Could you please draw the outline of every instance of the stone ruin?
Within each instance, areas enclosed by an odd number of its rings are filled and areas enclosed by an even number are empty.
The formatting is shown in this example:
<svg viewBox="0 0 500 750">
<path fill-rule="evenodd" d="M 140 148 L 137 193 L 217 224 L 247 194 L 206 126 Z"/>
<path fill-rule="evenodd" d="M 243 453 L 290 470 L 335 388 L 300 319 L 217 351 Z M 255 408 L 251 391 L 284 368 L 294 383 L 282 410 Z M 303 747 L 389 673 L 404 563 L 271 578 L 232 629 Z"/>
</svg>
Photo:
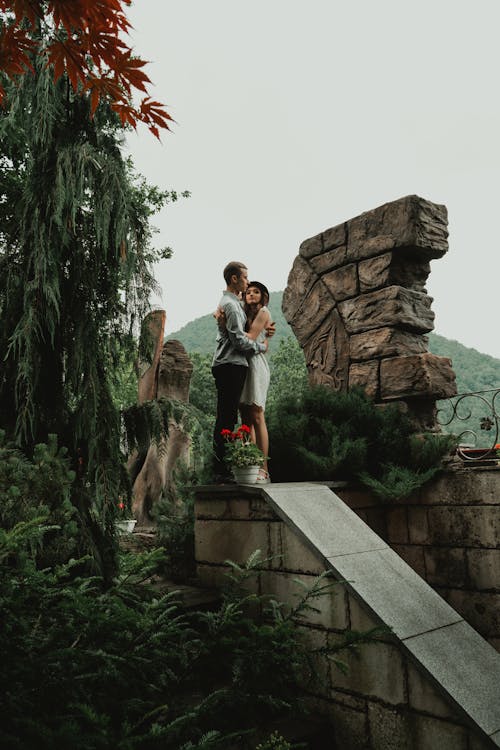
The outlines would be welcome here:
<svg viewBox="0 0 500 750">
<path fill-rule="evenodd" d="M 343 393 L 355 386 L 361 386 L 377 404 L 397 403 L 412 416 L 417 430 L 437 430 L 435 400 L 456 395 L 455 375 L 449 359 L 433 355 L 427 351 L 428 338 L 424 335 L 434 328 L 434 314 L 431 309 L 432 298 L 427 295 L 425 284 L 430 271 L 430 260 L 440 258 L 448 251 L 447 208 L 414 195 L 386 204 L 324 231 L 301 244 L 288 279 L 288 285 L 283 294 L 283 312 L 303 349 L 311 383 L 325 385 Z"/>
<path fill-rule="evenodd" d="M 137 520 L 138 527 L 152 527 L 152 521 L 150 512 L 165 490 L 171 487 L 174 468 L 178 460 L 188 462 L 191 443 L 189 435 L 174 420 L 170 419 L 168 437 L 162 440 L 159 445 L 152 441 L 146 452 L 141 455 L 136 451 L 129 457 L 128 468 L 133 486 L 132 514 Z M 187 403 L 189 399 L 189 389 L 193 365 L 183 345 L 178 340 L 170 340 L 163 343 L 166 318 L 165 311 L 159 310 L 148 314 L 143 327 L 149 333 L 151 362 L 139 362 L 138 403 L 161 398 L 173 399 Z"/>
</svg>

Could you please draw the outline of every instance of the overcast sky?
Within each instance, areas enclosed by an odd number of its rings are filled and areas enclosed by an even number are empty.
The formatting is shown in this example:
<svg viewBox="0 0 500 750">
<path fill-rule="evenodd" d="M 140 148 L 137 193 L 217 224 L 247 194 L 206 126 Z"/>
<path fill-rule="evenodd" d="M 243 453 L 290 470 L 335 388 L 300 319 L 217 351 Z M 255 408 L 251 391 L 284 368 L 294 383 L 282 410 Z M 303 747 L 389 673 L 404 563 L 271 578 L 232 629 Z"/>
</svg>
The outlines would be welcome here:
<svg viewBox="0 0 500 750">
<path fill-rule="evenodd" d="M 166 104 L 176 123 L 160 144 L 144 127 L 127 139 L 138 170 L 163 189 L 191 190 L 192 197 L 164 210 L 154 221 L 160 230 L 158 245 L 172 245 L 175 256 L 157 266 L 169 332 L 214 309 L 223 287 L 222 269 L 229 260 L 246 261 L 251 278 L 262 280 L 273 291 L 282 290 L 302 240 L 384 203 L 412 193 L 449 207 L 450 250 L 444 259 L 433 261 L 427 290 L 434 298 L 435 332 L 500 358 L 495 312 L 499 294 L 500 43 L 500 2 L 494 0 L 319 0 L 136 0 L 129 16 L 134 26 L 132 41 L 138 54 L 151 62 L 147 71 L 153 82 L 152 95 Z"/>
</svg>

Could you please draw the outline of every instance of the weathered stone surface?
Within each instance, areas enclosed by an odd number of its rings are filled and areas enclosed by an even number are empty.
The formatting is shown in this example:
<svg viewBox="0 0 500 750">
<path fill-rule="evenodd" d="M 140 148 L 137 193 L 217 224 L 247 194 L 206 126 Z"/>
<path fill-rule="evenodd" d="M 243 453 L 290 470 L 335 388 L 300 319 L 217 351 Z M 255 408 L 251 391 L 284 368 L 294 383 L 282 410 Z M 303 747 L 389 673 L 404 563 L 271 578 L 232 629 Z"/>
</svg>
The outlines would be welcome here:
<svg viewBox="0 0 500 750">
<path fill-rule="evenodd" d="M 174 399 L 184 402 L 189 402 L 189 389 L 191 377 L 193 370 L 193 365 L 184 347 L 181 342 L 173 339 L 167 341 L 163 347 L 159 363 L 157 398 L 163 397 Z"/>
<path fill-rule="evenodd" d="M 415 257 L 419 257 L 428 260 L 442 257 L 448 249 L 447 211 L 445 206 L 433 203 L 413 194 L 381 206 L 371 211 L 364 213 L 348 222 L 348 254 L 349 260 L 368 258 L 394 248 L 411 248 Z"/>
<path fill-rule="evenodd" d="M 331 295 L 325 286 L 321 281 L 317 281 L 304 298 L 300 309 L 293 319 L 289 321 L 295 335 L 303 347 L 319 328 L 325 319 L 334 308 L 335 302 Z"/>
<path fill-rule="evenodd" d="M 358 277 L 356 264 L 350 264 L 331 271 L 322 276 L 322 281 L 331 293 L 335 301 L 341 301 L 354 296 L 358 295 Z"/>
<path fill-rule="evenodd" d="M 288 323 L 291 323 L 301 312 L 304 300 L 314 284 L 317 282 L 319 277 L 313 272 L 309 264 L 301 256 L 297 256 L 294 261 L 293 265 L 288 278 L 287 286 L 283 293 L 282 304 L 283 313 Z"/>
<path fill-rule="evenodd" d="M 422 395 L 440 398 L 447 398 L 456 394 L 455 375 L 451 367 L 451 360 L 428 353 L 391 358 L 382 360 L 380 366 L 380 390 L 382 400 L 395 399 Z"/>
<path fill-rule="evenodd" d="M 317 235 L 302 242 L 299 248 L 299 255 L 306 259 L 313 257 L 322 253 L 323 249 L 323 237 L 321 233 Z"/>
<path fill-rule="evenodd" d="M 430 262 L 423 260 L 416 260 L 401 256 L 396 250 L 359 262 L 359 269 L 360 292 L 371 291 L 384 286 L 397 285 L 418 291 L 425 291 L 425 283 L 430 272 Z"/>
<path fill-rule="evenodd" d="M 370 734 L 371 738 L 370 748 L 374 750 L 413 750 L 417 748 L 421 750 L 468 750 L 467 733 L 464 728 L 451 722 L 429 716 L 418 714 L 406 716 L 402 713 L 370 702 L 369 707 Z"/>
<path fill-rule="evenodd" d="M 139 359 L 138 404 L 156 398 L 157 371 L 163 345 L 166 314 L 164 310 L 157 310 L 148 314 L 144 321 L 141 336 L 141 346 L 147 350 L 148 355 L 148 361 Z"/>
<path fill-rule="evenodd" d="M 169 435 L 161 441 L 160 446 L 152 441 L 144 454 L 134 452 L 130 457 L 127 465 L 133 489 L 132 512 L 139 526 L 149 527 L 153 525 L 151 514 L 152 509 L 168 486 L 172 487 L 173 472 L 178 460 L 188 463 L 191 440 L 188 434 L 174 420 L 169 419 Z M 147 340 L 141 342 L 152 356 L 152 364 L 146 367 L 139 381 L 138 392 L 139 403 L 162 397 L 187 402 L 189 397 L 189 388 L 193 367 L 184 347 L 179 341 L 171 340 L 162 345 L 166 316 L 163 310 L 152 312 L 146 319 L 146 325 L 142 327 Z"/>
<path fill-rule="evenodd" d="M 350 336 L 350 356 L 352 361 L 361 361 L 378 357 L 391 357 L 412 354 L 418 354 L 427 351 L 427 337 L 390 327 L 386 327 Z"/>
<path fill-rule="evenodd" d="M 377 328 L 388 326 L 400 327 L 406 330 L 426 333 L 433 329 L 434 314 L 430 308 L 432 299 L 425 294 L 403 288 L 399 286 L 393 286 L 344 301 L 339 304 L 339 311 L 349 334 L 354 334 Z"/>
<path fill-rule="evenodd" d="M 427 575 L 428 582 L 433 586 L 460 586 L 465 581 L 467 576 L 465 550 L 460 548 L 427 547 L 424 552 Z"/>
<path fill-rule="evenodd" d="M 320 275 L 346 264 L 346 259 L 347 247 L 344 245 L 322 253 L 322 254 L 310 259 L 309 264 L 310 262 L 311 267 L 316 273 Z"/>
<path fill-rule="evenodd" d="M 349 351 L 349 344 L 346 332 L 337 310 L 335 308 L 327 317 L 320 326 L 310 337 L 303 347 L 308 370 L 310 383 L 314 385 L 327 385 L 337 391 L 346 392 L 348 387 Z"/>
<path fill-rule="evenodd" d="M 343 659 L 349 667 L 348 673 L 344 675 L 338 670 L 332 671 L 332 684 L 334 688 L 348 689 L 350 692 L 374 696 L 390 704 L 401 704 L 404 700 L 404 687 L 405 679 L 402 655 L 395 647 L 385 643 L 379 642 L 375 644 L 368 644 L 363 647 L 363 660 L 346 652 Z"/>
<path fill-rule="evenodd" d="M 324 231 L 322 235 L 324 253 L 330 250 L 347 244 L 347 225 L 345 222 Z"/>
<path fill-rule="evenodd" d="M 367 362 L 357 363 L 352 364 L 349 369 L 349 389 L 358 386 L 363 388 L 368 396 L 375 399 L 379 393 L 379 360 L 372 360 Z"/>
<path fill-rule="evenodd" d="M 500 593 L 500 549 L 493 549 L 489 550 L 485 549 L 468 549 L 466 553 L 470 581 L 473 587 L 477 589 L 488 589 Z"/>
</svg>

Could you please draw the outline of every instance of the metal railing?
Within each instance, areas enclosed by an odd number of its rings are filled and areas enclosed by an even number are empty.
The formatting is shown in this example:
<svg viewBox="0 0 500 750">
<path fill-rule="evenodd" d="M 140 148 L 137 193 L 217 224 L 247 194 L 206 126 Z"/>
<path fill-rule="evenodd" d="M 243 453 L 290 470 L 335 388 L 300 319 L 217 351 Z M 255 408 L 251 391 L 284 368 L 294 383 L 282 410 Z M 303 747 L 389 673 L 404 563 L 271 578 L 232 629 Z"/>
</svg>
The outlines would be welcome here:
<svg viewBox="0 0 500 750">
<path fill-rule="evenodd" d="M 483 391 L 464 393 L 438 403 L 437 422 L 445 432 L 456 434 L 458 440 L 457 455 L 465 461 L 474 461 L 497 458 L 497 447 L 499 443 L 500 423 L 500 389 L 492 389 Z"/>
</svg>

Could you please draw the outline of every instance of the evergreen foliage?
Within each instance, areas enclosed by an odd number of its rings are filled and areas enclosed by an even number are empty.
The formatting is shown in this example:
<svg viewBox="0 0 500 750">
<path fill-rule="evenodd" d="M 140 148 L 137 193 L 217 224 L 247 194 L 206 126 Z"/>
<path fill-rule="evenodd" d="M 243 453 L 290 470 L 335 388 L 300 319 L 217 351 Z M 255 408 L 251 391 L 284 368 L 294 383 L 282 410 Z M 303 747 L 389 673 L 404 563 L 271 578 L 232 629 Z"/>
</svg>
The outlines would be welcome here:
<svg viewBox="0 0 500 750">
<path fill-rule="evenodd" d="M 153 750 L 253 748 L 256 727 L 301 710 L 299 683 L 307 673 L 315 680 L 311 654 L 300 637 L 295 622 L 314 606 L 315 597 L 331 588 L 324 576 L 308 591 L 299 594 L 297 605 L 287 612 L 277 602 L 245 592 L 245 582 L 257 573 L 262 562 L 257 551 L 245 566 L 230 564 L 231 576 L 219 609 L 207 612 L 185 612 L 174 592 L 159 597 L 145 584 L 160 563 L 161 551 L 139 555 L 123 554 L 121 570 L 112 587 L 104 588 L 101 578 L 75 575 L 78 561 L 41 569 L 35 566 L 29 550 L 40 545 L 46 532 L 42 515 L 0 532 L 0 604 L 3 619 L 0 640 L 3 698 L 0 704 L 0 745 L 7 750 L 43 750 L 56 747 L 71 747 L 75 750 L 106 748 Z M 358 649 L 362 643 L 372 641 L 376 633 L 354 634 L 326 650 L 335 659 L 343 649 Z"/>
<path fill-rule="evenodd" d="M 409 419 L 396 407 L 377 408 L 361 389 L 354 389 L 345 395 L 318 386 L 306 389 L 298 396 L 287 396 L 277 402 L 268 419 L 272 452 L 272 473 L 274 481 L 290 481 L 348 479 L 359 479 L 373 488 L 382 498 L 393 499 L 405 496 L 431 478 L 439 468 L 441 458 L 455 444 L 452 436 L 430 434 L 419 437 L 415 436 Z"/>
<path fill-rule="evenodd" d="M 100 105 L 91 119 L 88 99 L 75 95 L 64 76 L 55 83 L 43 57 L 33 57 L 34 74 L 23 76 L 16 87 L 6 83 L 11 109 L 0 114 L 0 182 L 2 199 L 0 203 L 0 296 L 2 371 L 0 378 L 0 415 L 6 434 L 29 451 L 55 433 L 68 448 L 72 469 L 79 469 L 72 496 L 86 528 L 98 524 L 105 533 L 111 534 L 117 496 L 129 492 L 120 443 L 121 427 L 116 393 L 118 385 L 113 374 L 125 351 L 133 346 L 133 334 L 149 307 L 149 296 L 155 285 L 151 269 L 155 260 L 170 255 L 170 249 L 155 251 L 152 246 L 151 215 L 178 195 L 160 191 L 135 176 L 131 163 L 123 158 L 119 119 L 105 103 Z"/>
</svg>

